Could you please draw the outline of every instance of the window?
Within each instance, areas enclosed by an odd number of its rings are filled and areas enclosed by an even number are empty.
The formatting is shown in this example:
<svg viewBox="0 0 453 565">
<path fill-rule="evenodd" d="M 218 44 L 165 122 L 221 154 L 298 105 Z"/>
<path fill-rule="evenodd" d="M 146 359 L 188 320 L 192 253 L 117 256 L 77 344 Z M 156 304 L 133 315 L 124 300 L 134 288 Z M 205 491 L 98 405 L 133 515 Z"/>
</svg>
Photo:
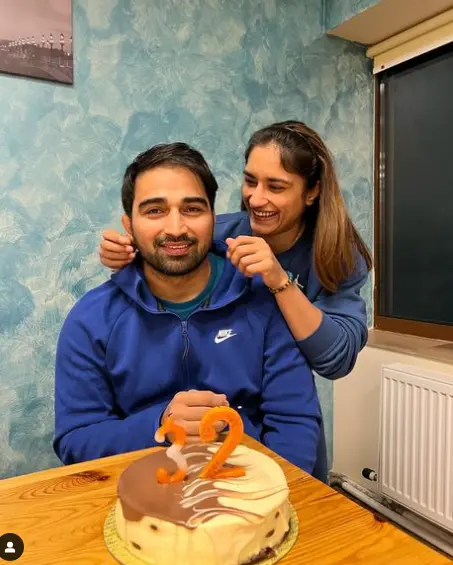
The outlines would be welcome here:
<svg viewBox="0 0 453 565">
<path fill-rule="evenodd" d="M 453 341 L 453 43 L 379 74 L 376 79 L 376 208 L 375 219 L 376 231 L 375 248 L 376 270 L 375 309 L 375 326 L 381 329 Z"/>
</svg>

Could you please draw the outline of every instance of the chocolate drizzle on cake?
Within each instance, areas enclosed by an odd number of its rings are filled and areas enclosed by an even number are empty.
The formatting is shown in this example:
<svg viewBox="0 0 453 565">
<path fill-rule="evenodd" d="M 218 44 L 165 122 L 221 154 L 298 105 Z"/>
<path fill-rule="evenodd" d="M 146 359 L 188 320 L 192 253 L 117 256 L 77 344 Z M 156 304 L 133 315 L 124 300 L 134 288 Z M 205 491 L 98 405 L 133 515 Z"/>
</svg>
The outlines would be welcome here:
<svg viewBox="0 0 453 565">
<path fill-rule="evenodd" d="M 165 449 L 155 452 L 136 461 L 127 468 L 120 478 L 118 485 L 118 495 L 125 519 L 129 521 L 139 521 L 146 516 L 157 518 L 190 528 L 194 528 L 220 514 L 231 514 L 238 515 L 251 522 L 258 522 L 263 518 L 259 514 L 227 506 L 224 499 L 241 498 L 259 500 L 275 494 L 281 490 L 249 492 L 245 495 L 233 488 L 218 488 L 215 483 L 219 483 L 221 479 L 212 480 L 199 478 L 200 471 L 213 455 L 212 444 L 210 450 L 208 445 L 199 444 L 182 448 L 188 463 L 188 472 L 185 482 L 169 484 L 159 484 L 156 479 L 156 472 L 159 467 L 167 468 L 171 474 L 176 470 L 175 463 L 167 457 Z M 246 476 L 237 480 L 244 482 L 250 480 Z M 226 486 L 229 481 L 223 481 Z"/>
</svg>

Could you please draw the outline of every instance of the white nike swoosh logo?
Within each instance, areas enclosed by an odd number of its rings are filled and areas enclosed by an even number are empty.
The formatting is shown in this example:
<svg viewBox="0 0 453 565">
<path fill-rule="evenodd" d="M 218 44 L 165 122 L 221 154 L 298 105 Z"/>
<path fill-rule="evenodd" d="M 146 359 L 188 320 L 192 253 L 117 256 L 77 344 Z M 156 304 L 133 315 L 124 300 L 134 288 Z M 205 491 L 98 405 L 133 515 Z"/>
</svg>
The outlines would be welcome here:
<svg viewBox="0 0 453 565">
<path fill-rule="evenodd" d="M 228 339 L 237 335 L 238 334 L 229 334 L 221 337 L 217 336 L 215 338 L 215 343 L 218 344 Z"/>
</svg>

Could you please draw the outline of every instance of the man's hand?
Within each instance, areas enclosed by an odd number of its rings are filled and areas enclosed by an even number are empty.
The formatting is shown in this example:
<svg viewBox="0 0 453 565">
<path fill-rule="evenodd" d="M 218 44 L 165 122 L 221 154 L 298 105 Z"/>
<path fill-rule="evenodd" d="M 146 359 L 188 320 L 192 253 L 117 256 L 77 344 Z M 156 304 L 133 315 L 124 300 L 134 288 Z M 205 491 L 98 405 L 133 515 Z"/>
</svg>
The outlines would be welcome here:
<svg viewBox="0 0 453 565">
<path fill-rule="evenodd" d="M 199 430 L 200 422 L 203 417 L 212 407 L 221 406 L 229 406 L 226 395 L 222 394 L 217 394 L 210 391 L 204 391 L 191 390 L 177 393 L 167 407 L 162 416 L 161 420 L 163 425 L 167 417 L 171 416 L 175 423 L 184 428 L 187 434 L 186 444 L 190 444 L 200 442 Z M 218 435 L 225 427 L 226 422 L 216 422 L 215 427 Z"/>
</svg>

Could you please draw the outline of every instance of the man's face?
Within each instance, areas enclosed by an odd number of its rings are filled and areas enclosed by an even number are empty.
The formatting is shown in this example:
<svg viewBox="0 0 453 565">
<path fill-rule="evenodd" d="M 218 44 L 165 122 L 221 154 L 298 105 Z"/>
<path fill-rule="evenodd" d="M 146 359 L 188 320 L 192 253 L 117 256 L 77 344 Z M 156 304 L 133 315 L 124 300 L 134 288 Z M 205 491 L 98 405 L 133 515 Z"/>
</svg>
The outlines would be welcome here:
<svg viewBox="0 0 453 565">
<path fill-rule="evenodd" d="M 146 263 L 157 271 L 168 276 L 183 276 L 196 270 L 206 258 L 212 243 L 214 223 L 214 218 L 201 180 L 188 169 L 180 168 L 158 167 L 140 174 L 136 179 L 132 218 L 123 215 L 123 225 L 132 237 L 138 250 Z"/>
</svg>

